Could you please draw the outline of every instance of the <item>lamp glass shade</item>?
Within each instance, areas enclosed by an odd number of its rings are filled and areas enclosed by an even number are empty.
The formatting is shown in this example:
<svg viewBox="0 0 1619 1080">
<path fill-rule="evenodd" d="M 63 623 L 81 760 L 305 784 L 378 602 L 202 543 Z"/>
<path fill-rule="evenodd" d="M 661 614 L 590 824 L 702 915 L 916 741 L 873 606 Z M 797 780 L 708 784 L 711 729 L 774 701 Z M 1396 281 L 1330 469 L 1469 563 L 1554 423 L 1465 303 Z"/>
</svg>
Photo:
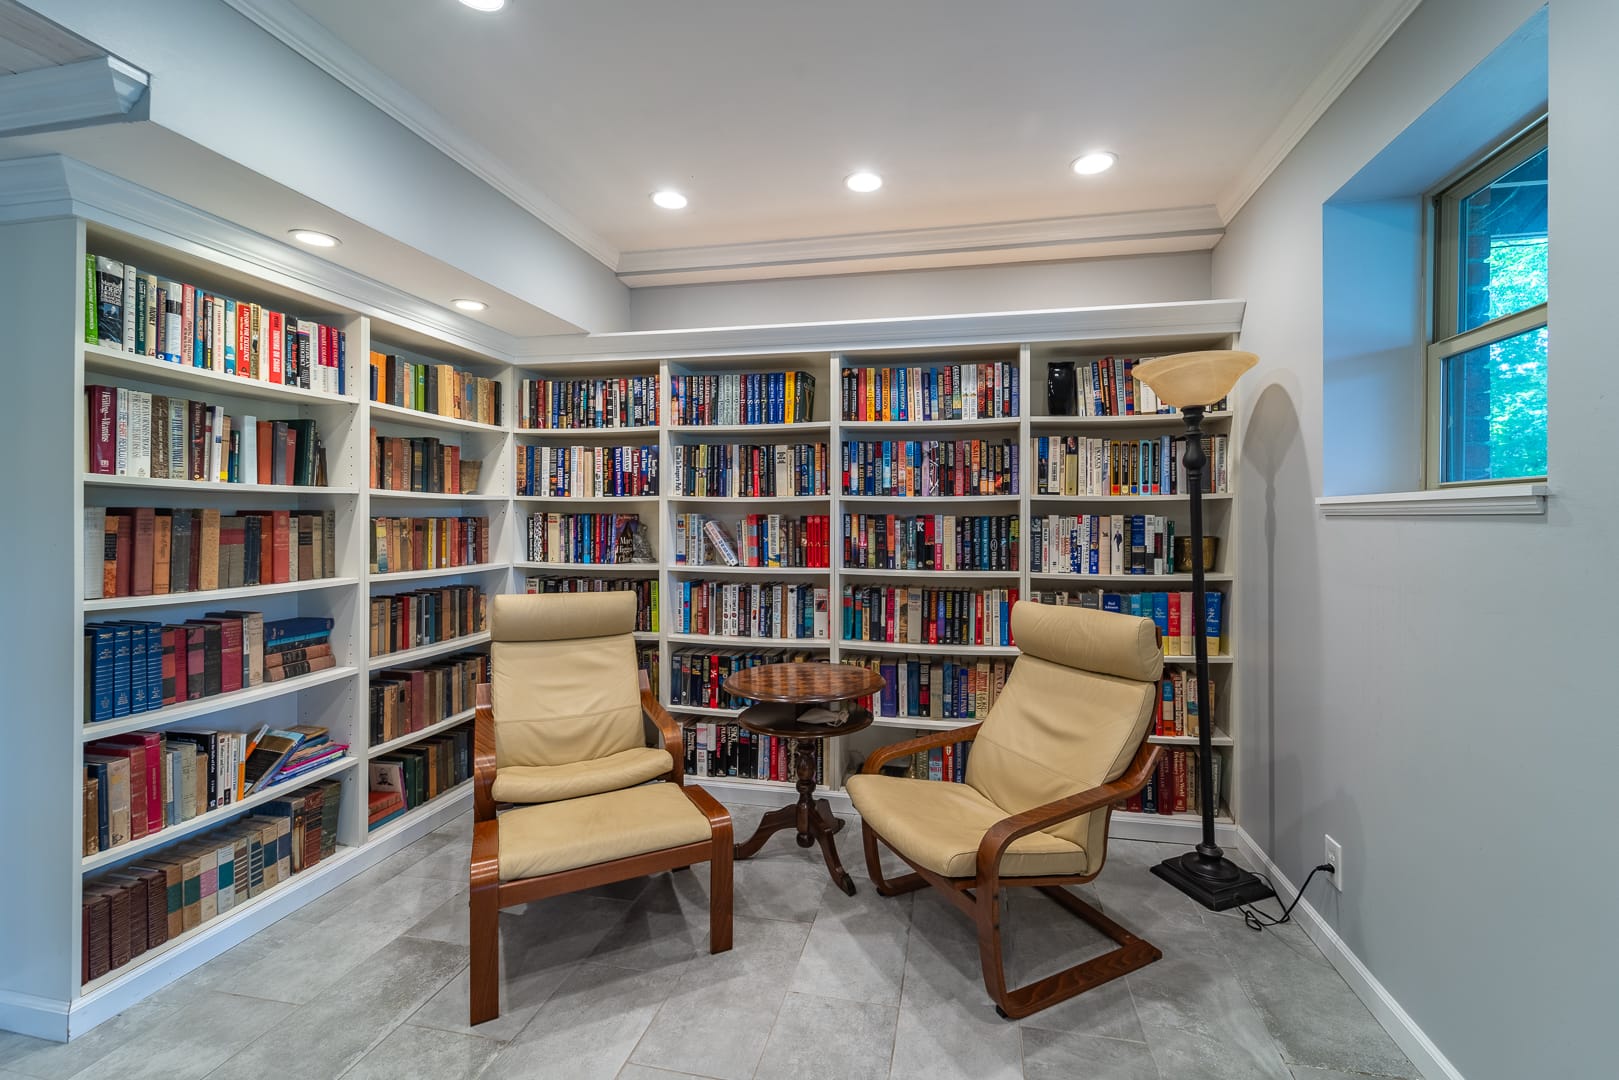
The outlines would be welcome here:
<svg viewBox="0 0 1619 1080">
<path fill-rule="evenodd" d="M 1227 396 L 1242 374 L 1259 362 L 1257 355 L 1250 352 L 1230 350 L 1209 350 L 1168 355 L 1136 363 L 1133 375 L 1149 387 L 1163 403 L 1177 408 L 1210 405 Z"/>
</svg>

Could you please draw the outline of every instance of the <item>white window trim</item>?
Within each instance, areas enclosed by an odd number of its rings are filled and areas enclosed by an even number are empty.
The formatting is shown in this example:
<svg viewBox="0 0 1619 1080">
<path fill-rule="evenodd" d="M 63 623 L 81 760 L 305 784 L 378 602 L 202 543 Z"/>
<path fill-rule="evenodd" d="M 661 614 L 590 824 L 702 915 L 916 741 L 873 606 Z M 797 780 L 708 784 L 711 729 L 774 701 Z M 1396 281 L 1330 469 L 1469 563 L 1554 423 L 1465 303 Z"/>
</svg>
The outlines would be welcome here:
<svg viewBox="0 0 1619 1080">
<path fill-rule="evenodd" d="M 1324 517 L 1416 518 L 1496 516 L 1536 516 L 1545 514 L 1550 491 L 1545 481 L 1531 480 L 1476 484 L 1418 491 L 1357 495 L 1327 496 L 1317 498 L 1315 503 Z"/>
</svg>

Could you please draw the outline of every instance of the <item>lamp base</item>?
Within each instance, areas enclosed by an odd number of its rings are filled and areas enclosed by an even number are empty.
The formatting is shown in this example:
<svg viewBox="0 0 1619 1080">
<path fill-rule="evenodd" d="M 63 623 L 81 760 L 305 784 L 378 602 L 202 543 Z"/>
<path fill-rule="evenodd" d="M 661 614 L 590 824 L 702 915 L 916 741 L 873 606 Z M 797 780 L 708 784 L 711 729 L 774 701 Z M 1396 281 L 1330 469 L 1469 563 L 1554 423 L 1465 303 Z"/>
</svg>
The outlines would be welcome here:
<svg viewBox="0 0 1619 1080">
<path fill-rule="evenodd" d="M 1166 860 L 1152 867 L 1151 872 L 1210 910 L 1220 911 L 1274 896 L 1274 890 L 1253 874 L 1237 866 L 1222 856 L 1212 857 L 1196 852 L 1190 852 Z"/>
</svg>

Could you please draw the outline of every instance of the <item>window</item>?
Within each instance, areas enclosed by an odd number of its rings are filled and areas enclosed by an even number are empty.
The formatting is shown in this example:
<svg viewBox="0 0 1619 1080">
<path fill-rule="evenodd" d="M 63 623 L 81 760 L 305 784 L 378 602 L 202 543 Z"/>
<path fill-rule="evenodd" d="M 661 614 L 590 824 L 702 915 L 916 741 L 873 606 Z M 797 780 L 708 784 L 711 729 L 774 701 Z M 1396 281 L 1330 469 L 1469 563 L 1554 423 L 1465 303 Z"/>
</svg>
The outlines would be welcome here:
<svg viewBox="0 0 1619 1080">
<path fill-rule="evenodd" d="M 1434 198 L 1434 254 L 1433 339 L 1427 350 L 1428 416 L 1428 486 L 1544 477 L 1546 473 L 1548 329 L 1547 134 L 1545 120 L 1489 156 Z"/>
</svg>

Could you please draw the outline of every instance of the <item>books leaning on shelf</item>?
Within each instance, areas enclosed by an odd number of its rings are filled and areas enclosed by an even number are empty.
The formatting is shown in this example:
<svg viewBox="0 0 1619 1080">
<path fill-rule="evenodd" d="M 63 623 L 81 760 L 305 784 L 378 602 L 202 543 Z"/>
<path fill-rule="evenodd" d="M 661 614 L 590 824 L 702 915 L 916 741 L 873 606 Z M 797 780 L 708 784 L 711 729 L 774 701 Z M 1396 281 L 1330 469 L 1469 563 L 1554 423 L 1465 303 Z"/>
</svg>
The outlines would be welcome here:
<svg viewBox="0 0 1619 1080">
<path fill-rule="evenodd" d="M 529 517 L 526 549 L 528 561 L 546 563 L 575 563 L 609 565 L 626 565 L 636 563 L 636 540 L 643 530 L 640 514 L 601 513 L 597 514 L 537 513 Z"/>
<path fill-rule="evenodd" d="M 1154 734 L 1164 736 L 1198 736 L 1204 711 L 1198 700 L 1195 672 L 1188 669 L 1175 669 L 1165 673 L 1161 680 L 1161 692 L 1154 723 Z M 1212 701 L 1207 710 L 1210 723 L 1214 722 Z M 1215 694 L 1215 687 L 1211 684 L 1211 694 Z"/>
<path fill-rule="evenodd" d="M 679 605 L 676 620 L 676 632 L 736 637 L 827 640 L 828 636 L 827 604 L 828 587 L 803 583 L 759 582 L 729 583 L 685 580 L 673 584 Z"/>
<path fill-rule="evenodd" d="M 489 522 L 487 517 L 373 517 L 369 564 L 371 573 L 396 573 L 481 565 L 489 560 Z"/>
<path fill-rule="evenodd" d="M 217 295 L 198 287 L 143 272 L 131 264 L 95 254 L 87 255 L 85 342 L 185 366 L 266 382 L 335 394 L 346 394 L 346 334 L 340 329 L 268 309 L 258 304 Z"/>
<path fill-rule="evenodd" d="M 449 585 L 397 594 L 371 596 L 369 611 L 369 655 L 375 657 L 480 633 L 487 628 L 487 600 L 483 589 L 470 585 Z"/>
<path fill-rule="evenodd" d="M 323 486 L 327 483 L 325 450 L 312 419 L 273 420 L 226 414 L 222 406 L 119 387 L 87 385 L 88 474 L 145 478 L 307 486 Z"/>
<path fill-rule="evenodd" d="M 242 510 L 229 515 L 216 508 L 185 509 L 85 507 L 85 599 L 173 594 L 331 578 L 335 573 L 335 511 Z"/>
<path fill-rule="evenodd" d="M 791 516 L 776 514 L 752 514 L 728 520 L 695 513 L 675 515 L 674 555 L 677 565 L 716 565 L 770 568 L 822 568 L 830 565 L 830 518 L 826 514 Z"/>
<path fill-rule="evenodd" d="M 824 783 L 825 740 L 792 740 L 751 732 L 736 722 L 690 721 L 685 724 L 685 769 L 688 776 L 720 778 L 724 777 L 789 782 L 796 781 L 796 769 L 793 757 L 794 743 L 799 741 L 798 752 L 813 754 L 815 783 Z"/>
<path fill-rule="evenodd" d="M 1020 413 L 1019 375 L 1016 362 L 938 364 L 933 366 L 844 368 L 841 375 L 842 416 L 847 421 L 880 422 L 922 422 L 1017 417 Z"/>
<path fill-rule="evenodd" d="M 1175 495 L 1187 492 L 1182 462 L 1186 438 L 1166 435 L 1155 439 L 1124 440 L 1071 436 L 1036 437 L 1033 442 L 1036 482 L 1035 494 L 1069 496 Z M 1201 440 L 1208 463 L 1202 474 L 1204 493 L 1228 492 L 1228 435 L 1204 435 Z"/>
<path fill-rule="evenodd" d="M 672 376 L 674 424 L 688 426 L 798 423 L 811 421 L 814 411 L 815 376 L 805 371 Z"/>
<path fill-rule="evenodd" d="M 1133 372 L 1137 359 L 1109 356 L 1086 361 L 1076 361 L 1078 380 L 1077 395 L 1080 415 L 1098 417 L 1175 414 L 1175 408 L 1160 403 L 1151 389 L 1134 377 Z M 1229 409 L 1228 403 L 1224 399 L 1208 407 L 1211 412 Z"/>
<path fill-rule="evenodd" d="M 843 566 L 864 569 L 1016 572 L 1020 568 L 1019 553 L 1021 518 L 1017 515 L 983 516 L 940 514 L 924 516 L 843 514 Z"/>
<path fill-rule="evenodd" d="M 1019 596 L 1017 588 L 967 589 L 942 589 L 918 586 L 844 586 L 842 598 L 842 640 L 853 643 L 864 641 L 888 643 L 1011 646 L 1010 613 Z"/>
<path fill-rule="evenodd" d="M 1193 609 L 1193 593 L 1189 590 L 1173 592 L 1119 593 L 1097 589 L 1079 593 L 1033 591 L 1029 598 L 1034 602 L 1061 605 L 1069 604 L 1151 618 L 1157 626 L 1165 656 L 1193 656 L 1196 622 L 1187 616 Z M 1220 655 L 1224 653 L 1224 592 L 1206 590 L 1204 613 L 1205 634 L 1209 656 Z"/>
<path fill-rule="evenodd" d="M 454 494 L 472 493 L 476 487 L 480 462 L 462 462 L 460 446 L 446 443 L 434 437 L 411 438 L 379 436 L 373 427 L 370 433 L 370 486 L 373 491 L 400 491 Z"/>
<path fill-rule="evenodd" d="M 545 446 L 519 445 L 516 449 L 516 493 L 519 497 L 586 498 L 619 497 L 652 497 L 658 494 L 659 448 L 655 445 L 633 446 Z"/>
<path fill-rule="evenodd" d="M 370 735 L 372 743 L 383 743 L 427 728 L 473 708 L 476 685 L 489 679 L 489 664 L 487 655 L 467 653 L 455 656 L 418 668 L 382 671 L 372 679 L 369 694 Z"/>
<path fill-rule="evenodd" d="M 659 628 L 658 603 L 659 593 L 658 582 L 654 579 L 603 578 L 530 576 L 525 579 L 525 593 L 564 593 L 626 591 L 635 593 L 637 597 L 637 612 L 635 630 L 642 632 L 657 632 Z"/>
<path fill-rule="evenodd" d="M 370 812 L 368 816 L 368 828 L 375 829 L 402 813 L 422 805 L 470 778 L 473 729 L 470 723 L 439 735 L 423 739 L 409 746 L 371 760 L 369 770 Z M 391 798 L 398 795 L 404 806 L 399 806 Z"/>
<path fill-rule="evenodd" d="M 659 390 L 657 375 L 589 379 L 523 379 L 519 388 L 518 428 L 523 429 L 582 429 L 655 427 L 658 423 Z"/>
<path fill-rule="evenodd" d="M 258 896 L 335 854 L 342 784 L 329 779 L 292 793 L 287 798 L 264 804 L 257 813 L 85 881 L 81 904 L 81 983 L 89 983 Z"/>
<path fill-rule="evenodd" d="M 724 682 L 731 674 L 752 667 L 768 664 L 806 661 L 825 657 L 810 652 L 777 650 L 749 651 L 731 649 L 708 651 L 682 647 L 671 654 L 670 708 L 678 710 L 679 706 L 702 708 L 740 708 L 750 703 L 746 700 L 734 697 L 722 689 Z"/>
<path fill-rule="evenodd" d="M 369 354 L 368 390 L 371 401 L 435 415 L 493 425 L 501 424 L 501 386 L 497 380 L 477 376 L 448 364 L 415 362 L 373 350 Z"/>
<path fill-rule="evenodd" d="M 1030 527 L 1031 565 L 1034 573 L 1089 575 L 1161 575 L 1173 572 L 1171 554 L 1176 533 L 1174 521 L 1160 515 L 1080 515 L 1031 515 Z"/>
<path fill-rule="evenodd" d="M 1156 772 L 1141 792 L 1118 805 L 1117 809 L 1139 813 L 1174 814 L 1178 813 L 1201 814 L 1202 801 L 1198 786 L 1198 751 L 1179 747 L 1162 749 Z M 1214 800 L 1216 813 L 1222 813 L 1224 807 L 1223 788 L 1225 765 L 1224 756 L 1216 750 L 1211 758 L 1214 779 L 1213 790 L 1221 795 Z"/>
<path fill-rule="evenodd" d="M 844 441 L 842 451 L 842 478 L 844 494 L 891 497 L 940 497 L 1015 494 L 1020 492 L 1020 454 L 1016 440 L 960 440 Z"/>
<path fill-rule="evenodd" d="M 883 689 L 861 701 L 862 706 L 883 717 L 973 721 L 985 719 L 998 698 L 1014 659 L 980 659 L 975 662 L 929 657 L 884 657 L 862 656 L 844 660 L 877 672 L 884 681 Z"/>
<path fill-rule="evenodd" d="M 827 494 L 828 460 L 826 444 L 765 444 L 679 443 L 672 447 L 673 495 L 690 497 L 761 497 L 818 496 Z"/>
</svg>

